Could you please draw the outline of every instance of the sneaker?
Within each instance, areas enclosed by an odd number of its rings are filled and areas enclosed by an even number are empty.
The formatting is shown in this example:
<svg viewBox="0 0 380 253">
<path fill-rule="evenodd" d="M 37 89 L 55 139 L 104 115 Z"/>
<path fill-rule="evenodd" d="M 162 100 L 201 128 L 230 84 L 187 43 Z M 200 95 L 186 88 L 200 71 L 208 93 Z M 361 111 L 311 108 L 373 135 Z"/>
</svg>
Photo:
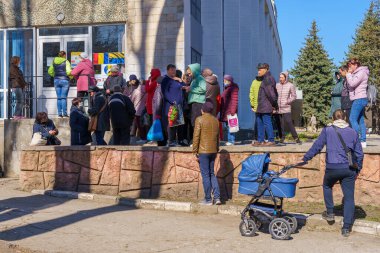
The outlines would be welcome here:
<svg viewBox="0 0 380 253">
<path fill-rule="evenodd" d="M 334 214 L 330 214 L 326 212 L 328 211 L 324 211 L 322 214 L 322 218 L 329 222 L 331 222 L 335 221 L 335 217 Z"/>
<path fill-rule="evenodd" d="M 213 204 L 214 203 L 210 200 L 211 201 L 203 200 L 202 201 L 198 203 L 201 205 L 208 206 L 212 206 Z"/>
<path fill-rule="evenodd" d="M 214 202 L 215 205 L 221 205 L 222 203 L 220 199 L 218 198 L 219 199 L 215 199 Z"/>
<path fill-rule="evenodd" d="M 349 237 L 350 235 L 350 229 L 344 228 L 342 228 L 341 233 L 343 237 Z"/>
<path fill-rule="evenodd" d="M 234 144 L 230 142 L 226 142 L 225 145 L 228 146 L 233 146 Z"/>
<path fill-rule="evenodd" d="M 367 146 L 366 142 L 361 142 L 362 148 L 366 148 Z"/>
</svg>

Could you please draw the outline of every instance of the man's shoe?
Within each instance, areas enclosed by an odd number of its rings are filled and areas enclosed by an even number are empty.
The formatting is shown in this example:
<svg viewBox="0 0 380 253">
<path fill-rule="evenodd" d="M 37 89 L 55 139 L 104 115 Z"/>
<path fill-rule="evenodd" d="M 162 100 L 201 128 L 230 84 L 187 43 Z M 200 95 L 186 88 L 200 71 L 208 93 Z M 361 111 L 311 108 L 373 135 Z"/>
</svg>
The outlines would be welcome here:
<svg viewBox="0 0 380 253">
<path fill-rule="evenodd" d="M 179 145 L 183 147 L 187 147 L 188 145 L 184 142 L 182 141 L 178 143 Z"/>
<path fill-rule="evenodd" d="M 335 221 L 335 217 L 334 214 L 330 214 L 326 212 L 328 211 L 324 211 L 322 214 L 322 218 L 329 222 L 331 222 Z"/>
<path fill-rule="evenodd" d="M 349 237 L 350 235 L 350 229 L 344 228 L 342 228 L 341 233 L 343 237 Z"/>
<path fill-rule="evenodd" d="M 214 202 L 215 205 L 221 205 L 222 203 L 220 199 L 215 199 Z"/>
<path fill-rule="evenodd" d="M 213 204 L 213 202 L 212 201 L 202 200 L 202 201 L 198 203 L 201 205 L 208 206 L 212 206 Z"/>
</svg>

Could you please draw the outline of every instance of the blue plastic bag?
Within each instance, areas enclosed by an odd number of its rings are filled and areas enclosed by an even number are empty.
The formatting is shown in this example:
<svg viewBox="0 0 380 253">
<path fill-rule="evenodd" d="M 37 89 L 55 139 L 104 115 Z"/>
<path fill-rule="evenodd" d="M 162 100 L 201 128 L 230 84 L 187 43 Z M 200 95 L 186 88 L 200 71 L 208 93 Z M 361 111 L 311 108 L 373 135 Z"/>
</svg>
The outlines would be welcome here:
<svg viewBox="0 0 380 253">
<path fill-rule="evenodd" d="M 148 133 L 147 137 L 148 141 L 163 141 L 164 139 L 163 133 L 162 130 L 161 121 L 158 119 L 156 119 L 153 123 Z"/>
</svg>

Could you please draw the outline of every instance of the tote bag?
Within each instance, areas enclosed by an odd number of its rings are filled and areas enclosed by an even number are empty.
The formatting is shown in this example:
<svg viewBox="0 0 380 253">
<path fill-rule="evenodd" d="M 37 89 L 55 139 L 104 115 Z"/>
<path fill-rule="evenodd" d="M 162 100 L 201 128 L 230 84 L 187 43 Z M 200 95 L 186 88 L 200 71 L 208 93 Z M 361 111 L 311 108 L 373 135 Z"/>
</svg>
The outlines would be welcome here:
<svg viewBox="0 0 380 253">
<path fill-rule="evenodd" d="M 234 116 L 230 115 L 227 115 L 228 125 L 230 133 L 235 133 L 239 131 L 239 123 L 238 118 L 236 113 Z"/>
</svg>

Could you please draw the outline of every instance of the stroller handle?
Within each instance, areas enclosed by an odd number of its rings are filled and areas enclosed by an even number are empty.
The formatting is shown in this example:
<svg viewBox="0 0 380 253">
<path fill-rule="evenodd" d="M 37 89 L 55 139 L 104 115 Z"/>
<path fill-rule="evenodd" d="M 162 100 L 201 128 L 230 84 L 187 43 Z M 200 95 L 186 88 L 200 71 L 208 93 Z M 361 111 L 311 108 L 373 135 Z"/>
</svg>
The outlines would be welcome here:
<svg viewBox="0 0 380 253">
<path fill-rule="evenodd" d="M 307 162 L 301 162 L 299 163 L 293 164 L 284 166 L 282 170 L 279 173 L 279 175 L 283 174 L 289 170 L 295 167 L 297 167 L 302 166 L 307 164 Z"/>
</svg>

